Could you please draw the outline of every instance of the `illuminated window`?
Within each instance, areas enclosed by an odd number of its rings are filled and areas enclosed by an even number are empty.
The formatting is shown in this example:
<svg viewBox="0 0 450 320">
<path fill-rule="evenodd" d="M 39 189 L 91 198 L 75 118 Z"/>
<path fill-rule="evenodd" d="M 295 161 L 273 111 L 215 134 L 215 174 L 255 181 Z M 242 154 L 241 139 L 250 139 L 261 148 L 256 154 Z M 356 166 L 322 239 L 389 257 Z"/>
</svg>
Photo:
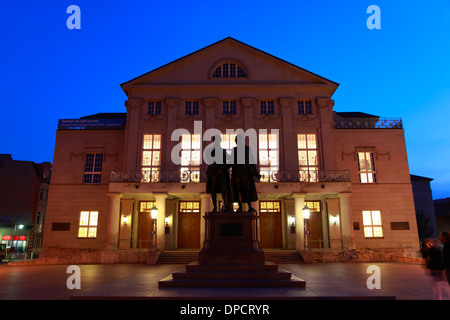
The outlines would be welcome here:
<svg viewBox="0 0 450 320">
<path fill-rule="evenodd" d="M 150 115 L 160 115 L 161 113 L 161 101 L 149 101 L 148 106 L 147 114 L 148 113 Z"/>
<path fill-rule="evenodd" d="M 138 211 L 142 213 L 145 212 L 151 212 L 151 210 L 154 206 L 155 205 L 155 201 L 141 201 L 140 204 L 140 211 Z"/>
<path fill-rule="evenodd" d="M 236 145 L 235 138 L 236 140 L 236 134 L 221 134 L 221 138 L 222 140 L 220 145 L 222 149 L 225 149 L 230 156 L 232 153 L 232 149 L 237 146 Z"/>
<path fill-rule="evenodd" d="M 201 151 L 201 136 L 198 134 L 183 134 L 182 136 L 181 147 L 181 163 L 180 176 L 181 182 L 200 182 L 200 173 Z"/>
<path fill-rule="evenodd" d="M 101 182 L 102 165 L 103 159 L 103 154 L 101 153 L 88 153 L 86 154 L 85 163 L 83 183 L 86 184 L 100 184 Z"/>
<path fill-rule="evenodd" d="M 260 110 L 261 114 L 274 114 L 274 101 L 270 100 L 266 100 L 268 101 L 260 101 Z"/>
<path fill-rule="evenodd" d="M 195 100 L 191 101 L 191 100 L 185 102 L 185 114 L 188 115 L 198 115 L 199 113 L 199 101 Z"/>
<path fill-rule="evenodd" d="M 200 202 L 198 201 L 180 201 L 179 204 L 180 212 L 196 213 L 200 212 Z"/>
<path fill-rule="evenodd" d="M 298 102 L 298 113 L 301 114 L 312 114 L 312 104 L 311 100 L 301 100 L 299 101 Z"/>
<path fill-rule="evenodd" d="M 375 210 L 373 211 L 363 211 L 363 216 L 364 236 L 367 238 L 382 238 L 383 236 L 382 224 L 381 219 L 381 215 L 380 211 Z"/>
<path fill-rule="evenodd" d="M 261 177 L 260 182 L 276 182 L 279 168 L 279 142 L 277 133 L 259 133 L 259 166 Z"/>
<path fill-rule="evenodd" d="M 214 78 L 233 78 L 237 77 L 238 78 L 242 77 L 246 77 L 245 71 L 239 66 L 234 63 L 225 63 L 220 66 L 216 68 L 212 76 Z"/>
<path fill-rule="evenodd" d="M 260 206 L 260 212 L 281 212 L 280 203 L 279 201 L 261 201 L 259 202 Z"/>
<path fill-rule="evenodd" d="M 234 100 L 227 100 L 223 101 L 223 114 L 236 114 L 236 101 Z"/>
<path fill-rule="evenodd" d="M 98 211 L 81 211 L 80 216 L 79 225 L 78 238 L 96 238 L 97 236 L 98 218 Z"/>
<path fill-rule="evenodd" d="M 232 210 L 236 212 L 239 208 L 239 204 L 237 202 L 233 202 L 232 205 Z M 222 208 L 222 202 L 223 202 L 222 200 L 218 200 L 218 208 Z"/>
<path fill-rule="evenodd" d="M 144 134 L 143 139 L 143 144 L 142 159 L 141 168 L 142 172 L 143 182 L 158 182 L 160 179 L 161 155 L 161 134 Z"/>
<path fill-rule="evenodd" d="M 298 150 L 299 172 L 301 182 L 318 182 L 318 158 L 316 134 L 297 134 Z"/>
<path fill-rule="evenodd" d="M 374 153 L 372 152 L 358 152 L 357 154 L 358 160 L 358 164 L 359 178 L 361 183 L 375 183 L 376 181 L 376 175 L 374 159 Z"/>
<path fill-rule="evenodd" d="M 319 201 L 305 201 L 305 205 L 309 208 L 311 213 L 315 212 L 316 213 L 317 213 L 321 212 L 321 202 Z"/>
</svg>

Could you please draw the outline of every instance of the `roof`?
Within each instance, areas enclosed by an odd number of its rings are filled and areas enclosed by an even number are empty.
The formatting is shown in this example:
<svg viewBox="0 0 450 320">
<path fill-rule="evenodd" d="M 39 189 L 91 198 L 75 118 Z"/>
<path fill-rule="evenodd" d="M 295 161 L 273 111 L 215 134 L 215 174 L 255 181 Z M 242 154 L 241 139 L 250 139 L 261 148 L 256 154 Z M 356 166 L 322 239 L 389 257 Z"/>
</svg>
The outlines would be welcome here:
<svg viewBox="0 0 450 320">
<path fill-rule="evenodd" d="M 379 116 L 369 114 L 361 112 L 336 112 L 336 114 L 342 117 L 347 118 L 379 118 Z"/>
<path fill-rule="evenodd" d="M 411 180 L 423 180 L 430 181 L 434 180 L 434 179 L 426 177 L 414 175 L 410 174 Z"/>
<path fill-rule="evenodd" d="M 79 118 L 82 119 L 115 119 L 120 118 L 118 119 L 126 118 L 127 113 L 97 113 L 97 114 L 81 117 Z"/>
<path fill-rule="evenodd" d="M 121 87 L 128 84 L 133 81 L 145 76 L 149 75 L 151 73 L 170 65 L 180 61 L 194 55 L 195 54 L 224 42 L 229 41 L 239 44 L 256 51 L 262 54 L 275 59 L 290 66 L 298 69 L 310 74 L 311 75 L 323 79 L 336 85 L 336 87 L 339 86 L 339 83 L 333 81 L 318 75 L 291 63 L 261 50 L 235 39 L 231 37 L 227 37 L 203 48 L 184 56 L 171 62 L 157 68 L 137 77 L 125 82 L 121 84 Z"/>
</svg>

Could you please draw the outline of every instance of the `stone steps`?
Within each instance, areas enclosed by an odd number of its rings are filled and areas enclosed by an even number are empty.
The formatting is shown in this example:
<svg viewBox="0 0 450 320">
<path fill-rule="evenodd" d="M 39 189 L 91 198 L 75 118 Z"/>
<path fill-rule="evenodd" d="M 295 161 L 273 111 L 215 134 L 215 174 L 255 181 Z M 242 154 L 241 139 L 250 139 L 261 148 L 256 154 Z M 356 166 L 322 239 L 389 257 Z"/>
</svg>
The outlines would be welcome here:
<svg viewBox="0 0 450 320">
<path fill-rule="evenodd" d="M 198 261 L 198 251 L 171 250 L 162 251 L 157 262 L 159 264 L 187 264 Z M 287 251 L 265 251 L 265 260 L 278 264 L 293 264 L 304 263 L 304 262 L 300 254 L 296 251 L 286 250 Z"/>
<path fill-rule="evenodd" d="M 270 261 L 277 264 L 293 264 L 304 263 L 304 261 L 298 251 L 292 251 L 288 250 L 290 251 L 265 251 L 265 259 L 266 261 Z"/>
<path fill-rule="evenodd" d="M 157 264 L 189 264 L 189 263 L 198 261 L 198 251 L 193 251 L 173 250 L 162 251 L 157 262 Z"/>
<path fill-rule="evenodd" d="M 201 265 L 194 263 L 187 264 L 185 273 L 175 273 L 159 281 L 159 287 L 304 287 L 306 283 L 301 279 L 294 276 L 289 272 L 279 268 L 278 265 L 268 262 L 261 264 L 239 264 Z"/>
</svg>

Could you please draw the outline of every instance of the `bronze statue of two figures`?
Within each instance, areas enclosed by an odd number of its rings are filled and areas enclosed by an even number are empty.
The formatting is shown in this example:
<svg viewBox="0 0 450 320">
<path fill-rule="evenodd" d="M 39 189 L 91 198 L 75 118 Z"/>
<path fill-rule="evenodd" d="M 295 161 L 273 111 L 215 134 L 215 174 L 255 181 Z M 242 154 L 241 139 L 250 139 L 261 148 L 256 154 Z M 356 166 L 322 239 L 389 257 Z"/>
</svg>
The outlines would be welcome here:
<svg viewBox="0 0 450 320">
<path fill-rule="evenodd" d="M 214 136 L 214 142 L 209 145 L 213 148 L 208 155 L 212 156 L 207 160 L 208 166 L 206 174 L 206 193 L 211 194 L 213 206 L 213 212 L 217 212 L 217 195 L 219 192 L 222 196 L 222 207 L 220 210 L 224 212 L 233 212 L 233 203 L 237 202 L 239 206 L 237 211 L 243 211 L 243 203 L 248 203 L 248 211 L 256 211 L 251 206 L 251 202 L 258 200 L 254 178 L 260 179 L 261 176 L 258 171 L 252 152 L 251 148 L 244 143 L 244 136 L 238 135 L 236 138 L 236 147 L 234 147 L 230 156 L 225 150 L 220 147 L 221 140 L 220 136 Z"/>
</svg>

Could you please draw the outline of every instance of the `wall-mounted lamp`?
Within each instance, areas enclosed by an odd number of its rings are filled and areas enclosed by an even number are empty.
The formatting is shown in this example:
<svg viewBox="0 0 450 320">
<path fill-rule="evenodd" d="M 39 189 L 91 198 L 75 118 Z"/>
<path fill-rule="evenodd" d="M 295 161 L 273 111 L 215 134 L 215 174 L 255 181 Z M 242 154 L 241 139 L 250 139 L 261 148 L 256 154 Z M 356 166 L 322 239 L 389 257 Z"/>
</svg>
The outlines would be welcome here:
<svg viewBox="0 0 450 320">
<path fill-rule="evenodd" d="M 289 222 L 291 226 L 295 226 L 295 216 L 289 216 Z"/>
<path fill-rule="evenodd" d="M 170 233 L 170 229 L 169 224 L 170 219 L 169 217 L 165 217 L 165 234 L 169 234 Z"/>
<path fill-rule="evenodd" d="M 123 216 L 122 220 L 125 225 L 128 223 L 128 216 Z"/>
<path fill-rule="evenodd" d="M 336 216 L 332 216 L 331 219 L 331 223 L 332 221 L 333 225 L 336 225 L 339 220 L 339 218 L 336 214 Z"/>
<path fill-rule="evenodd" d="M 291 234 L 295 234 L 295 216 L 289 216 L 289 221 L 291 230 Z"/>
</svg>

